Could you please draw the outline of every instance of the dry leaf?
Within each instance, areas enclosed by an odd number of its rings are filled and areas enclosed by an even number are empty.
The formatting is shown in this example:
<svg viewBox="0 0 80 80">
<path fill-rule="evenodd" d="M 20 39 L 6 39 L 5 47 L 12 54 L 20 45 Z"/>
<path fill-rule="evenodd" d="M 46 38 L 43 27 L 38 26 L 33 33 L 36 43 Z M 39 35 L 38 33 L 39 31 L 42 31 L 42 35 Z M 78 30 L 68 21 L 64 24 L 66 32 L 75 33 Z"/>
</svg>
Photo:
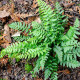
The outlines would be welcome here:
<svg viewBox="0 0 80 80">
<path fill-rule="evenodd" d="M 79 15 L 80 13 L 80 7 L 79 9 Z"/>
<path fill-rule="evenodd" d="M 36 8 L 38 6 L 37 1 L 38 0 L 33 0 L 33 3 L 32 8 Z"/>
<path fill-rule="evenodd" d="M 56 0 L 48 0 L 53 4 L 57 3 L 56 2 Z"/>
<path fill-rule="evenodd" d="M 15 14 L 11 14 L 13 15 L 10 15 L 14 22 L 15 21 L 16 21 L 20 22 L 20 17 L 19 17 Z"/>
<path fill-rule="evenodd" d="M 64 15 L 64 12 L 61 14 Z"/>
<path fill-rule="evenodd" d="M 22 31 L 18 31 L 11 36 L 12 37 L 20 36 L 21 32 Z"/>
<path fill-rule="evenodd" d="M 61 72 L 65 74 L 70 74 L 70 71 L 67 69 L 64 70 L 56 72 L 58 73 L 62 73 Z"/>
<path fill-rule="evenodd" d="M 35 13 L 36 15 L 39 11 L 39 9 L 36 9 Z"/>
<path fill-rule="evenodd" d="M 0 37 L 0 45 L 3 43 L 8 42 L 3 38 L 8 34 L 2 34 L 4 35 Z"/>
<path fill-rule="evenodd" d="M 28 36 L 28 33 L 25 33 L 25 30 L 22 34 L 25 36 Z"/>
<path fill-rule="evenodd" d="M 42 78 L 38 78 L 35 80 L 44 80 Z"/>
<path fill-rule="evenodd" d="M 17 17 L 24 18 L 34 16 L 32 13 L 27 14 L 23 14 L 22 12 L 22 14 L 14 13 Z"/>
<path fill-rule="evenodd" d="M 10 7 L 10 5 L 9 4 L 5 4 L 7 5 L 2 5 L 4 6 L 0 7 L 0 11 L 3 11 L 5 8 L 6 12 Z"/>
<path fill-rule="evenodd" d="M 2 58 L 1 60 L 0 58 L 0 62 L 2 65 L 6 65 L 8 61 L 8 58 Z"/>
<path fill-rule="evenodd" d="M 0 18 L 8 17 L 10 14 L 10 12 L 6 12 L 5 10 L 1 11 L 0 12 Z"/>
<path fill-rule="evenodd" d="M 79 11 L 79 15 L 80 14 L 80 10 L 79 6 L 76 6 L 76 11 Z"/>
<path fill-rule="evenodd" d="M 11 39 L 9 29 L 8 25 L 6 24 L 4 27 L 4 34 L 6 34 L 8 35 L 4 37 L 7 41 L 11 43 Z"/>
<path fill-rule="evenodd" d="M 66 9 L 67 8 L 75 4 L 76 3 L 63 3 L 63 5 Z"/>
<path fill-rule="evenodd" d="M 2 22 L 2 23 L 6 22 L 6 18 L 7 19 L 5 16 L 4 18 L 0 18 L 0 19 Z"/>
<path fill-rule="evenodd" d="M 0 45 L 3 43 L 5 42 L 2 40 L 0 40 Z"/>
<path fill-rule="evenodd" d="M 35 20 L 36 18 L 36 16 L 31 16 L 33 17 L 28 17 L 28 21 L 25 20 L 24 22 L 27 24 L 28 24 Z"/>
<path fill-rule="evenodd" d="M 22 80 L 25 80 L 25 78 L 24 76 Z"/>
<path fill-rule="evenodd" d="M 7 67 L 7 72 L 10 73 L 11 73 L 12 67 L 11 69 L 11 65 L 8 64 Z"/>
<path fill-rule="evenodd" d="M 8 43 L 4 43 L 0 45 L 2 46 L 1 47 L 5 48 L 11 45 Z"/>
<path fill-rule="evenodd" d="M 12 2 L 11 9 L 11 13 L 14 13 L 14 9 L 15 7 L 14 2 Z"/>
<path fill-rule="evenodd" d="M 16 0 L 14 1 L 20 4 L 23 4 L 24 1 L 22 0 Z"/>
<path fill-rule="evenodd" d="M 65 15 L 68 16 L 70 18 L 74 17 L 68 14 Z"/>
<path fill-rule="evenodd" d="M 41 23 L 40 17 L 36 17 L 35 21 L 39 23 Z"/>
<path fill-rule="evenodd" d="M 69 8 L 69 11 L 73 11 L 72 7 L 70 10 Z"/>
<path fill-rule="evenodd" d="M 42 78 L 38 78 L 38 75 L 35 79 L 34 77 L 34 80 L 44 80 Z"/>
</svg>

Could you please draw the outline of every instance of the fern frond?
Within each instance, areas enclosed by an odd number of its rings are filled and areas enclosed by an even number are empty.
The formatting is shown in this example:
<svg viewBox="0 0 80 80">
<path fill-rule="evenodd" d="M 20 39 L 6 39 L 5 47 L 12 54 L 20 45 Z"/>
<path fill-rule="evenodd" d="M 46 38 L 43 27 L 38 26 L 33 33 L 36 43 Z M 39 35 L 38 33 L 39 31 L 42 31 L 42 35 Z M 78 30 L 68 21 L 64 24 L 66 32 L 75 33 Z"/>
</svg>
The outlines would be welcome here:
<svg viewBox="0 0 80 80">
<path fill-rule="evenodd" d="M 47 61 L 46 60 L 45 69 L 45 75 L 44 73 L 45 80 L 47 80 L 50 76 L 51 74 L 51 80 L 57 80 L 57 74 L 56 76 L 57 73 L 56 72 L 58 68 L 58 62 L 56 57 L 51 57 L 50 55 Z M 53 76 L 54 74 L 54 78 Z M 49 73 L 49 74 L 48 75 L 48 73 Z"/>
<path fill-rule="evenodd" d="M 60 14 L 60 16 L 63 12 L 62 8 L 58 2 L 56 2 L 55 7 L 56 12 Z M 61 13 L 61 11 L 62 11 L 62 12 Z"/>
<path fill-rule="evenodd" d="M 38 58 L 37 62 L 36 60 L 36 65 L 33 71 L 34 75 L 37 71 L 39 74 L 39 70 L 41 65 L 40 64 L 40 58 Z"/>
<path fill-rule="evenodd" d="M 65 16 L 64 17 L 60 11 L 59 9 L 59 12 L 58 13 L 56 12 L 57 10 L 58 9 L 54 10 L 54 13 L 53 10 L 50 9 L 52 8 L 43 1 L 42 0 L 38 0 L 39 8 L 40 18 L 44 28 L 46 30 L 48 39 L 46 37 L 46 41 L 51 42 L 55 41 L 55 38 L 57 41 L 58 38 L 57 37 L 61 35 L 63 32 L 64 31 L 63 24 L 66 24 L 67 20 L 62 18 L 66 17 Z M 58 4 L 59 6 L 55 6 L 60 9 L 60 6 L 61 7 L 58 2 L 56 5 Z M 62 19 L 63 19 L 63 20 L 62 21 Z"/>
<path fill-rule="evenodd" d="M 23 35 L 19 36 L 13 37 L 15 41 L 27 41 L 30 37 L 31 36 L 26 36 Z"/>
<path fill-rule="evenodd" d="M 64 26 L 68 20 L 68 17 L 66 15 L 62 15 L 62 14 L 64 11 L 58 2 L 57 1 L 55 5 L 55 9 L 54 12 L 58 15 L 54 16 L 57 17 L 58 22 L 59 24 L 57 25 L 62 26 L 60 25 Z"/>
<path fill-rule="evenodd" d="M 80 66 L 80 63 L 76 60 L 73 59 L 72 61 L 62 61 L 60 64 L 64 66 L 66 66 L 70 68 L 75 68 Z"/>
<path fill-rule="evenodd" d="M 26 52 L 26 46 L 28 44 L 25 40 L 24 42 L 20 42 L 16 43 L 18 42 L 12 44 L 12 45 L 7 47 L 6 49 L 2 50 L 0 57 L 2 57 L 7 54 L 9 57 L 15 57 L 15 58 L 19 55 L 17 54 L 24 53 Z M 25 52 L 24 52 L 24 51 L 25 51 Z"/>
<path fill-rule="evenodd" d="M 65 41 L 70 40 L 76 38 L 78 38 L 77 35 L 80 35 L 79 31 L 78 33 L 79 27 L 79 21 L 77 17 L 74 23 L 74 24 L 73 28 L 71 25 L 70 28 L 66 34 L 60 39 L 65 40 L 67 40 Z"/>
<path fill-rule="evenodd" d="M 41 67 L 43 71 L 44 67 L 49 55 L 50 54 L 46 53 L 40 56 L 39 57 L 36 63 L 36 65 L 34 69 L 34 73 L 37 72 L 39 72 L 39 70 Z"/>
<path fill-rule="evenodd" d="M 22 32 L 26 31 L 25 32 L 27 33 L 28 32 L 30 28 L 30 24 L 28 25 L 23 22 L 14 22 L 10 24 L 9 23 L 9 27 L 13 29 L 18 30 Z"/>
<path fill-rule="evenodd" d="M 74 49 L 73 48 L 78 46 L 78 41 L 73 39 L 71 40 L 62 42 L 61 45 L 64 51 L 65 54 L 68 50 Z"/>
<path fill-rule="evenodd" d="M 53 74 L 51 74 L 51 78 L 49 79 L 54 80 L 52 79 L 57 80 L 58 80 L 58 76 L 57 78 L 58 74 L 57 72 L 53 72 Z"/>
<path fill-rule="evenodd" d="M 62 37 L 62 40 L 61 45 L 63 52 L 64 50 L 63 55 L 63 59 L 61 63 L 62 65 L 63 63 L 63 66 L 67 65 L 65 66 L 75 68 L 80 66 L 80 64 L 77 60 L 77 56 L 79 56 L 80 58 L 80 49 L 79 51 L 80 47 L 80 42 L 77 42 L 79 41 L 74 38 L 78 38 L 77 35 L 80 35 L 79 31 L 78 33 L 79 27 L 78 29 L 79 25 L 79 21 L 76 17 L 76 20 L 73 27 L 71 26 L 67 33 Z M 73 63 L 73 61 L 74 61 L 74 62 Z"/>
<path fill-rule="evenodd" d="M 5 54 L 6 52 L 8 56 L 14 58 L 12 57 L 23 59 L 21 58 L 25 58 L 26 60 L 26 58 L 30 59 L 35 57 L 38 56 L 42 55 L 48 52 L 49 52 L 50 48 L 47 46 L 49 45 L 43 44 L 37 46 L 36 44 L 29 43 L 26 41 L 22 42 L 19 42 L 7 47 L 6 49 L 2 50 L 1 54 L 2 58 Z"/>
<path fill-rule="evenodd" d="M 58 57 L 59 61 L 62 61 L 63 54 L 62 49 L 60 46 L 55 46 L 53 49 L 55 53 L 56 51 L 56 53 Z"/>
<path fill-rule="evenodd" d="M 39 57 L 40 59 L 40 64 L 43 71 L 44 67 L 49 55 L 47 52 L 46 54 L 44 54 Z"/>
<path fill-rule="evenodd" d="M 76 54 L 76 58 L 77 56 L 80 57 L 80 43 L 79 46 L 78 46 L 75 48 L 73 48 L 72 52 L 75 56 Z"/>
<path fill-rule="evenodd" d="M 43 39 L 45 39 L 47 33 L 46 32 L 42 24 L 40 24 L 36 22 L 32 22 L 33 29 L 34 29 L 36 30 L 33 30 L 32 35 L 33 33 L 33 36 L 37 37 L 36 41 L 37 39 L 39 43 L 39 39 L 41 41 Z"/>
<path fill-rule="evenodd" d="M 44 74 L 45 78 L 44 80 L 46 80 L 50 77 L 51 73 L 52 72 L 48 69 L 46 70 L 45 71 L 45 76 Z"/>
</svg>

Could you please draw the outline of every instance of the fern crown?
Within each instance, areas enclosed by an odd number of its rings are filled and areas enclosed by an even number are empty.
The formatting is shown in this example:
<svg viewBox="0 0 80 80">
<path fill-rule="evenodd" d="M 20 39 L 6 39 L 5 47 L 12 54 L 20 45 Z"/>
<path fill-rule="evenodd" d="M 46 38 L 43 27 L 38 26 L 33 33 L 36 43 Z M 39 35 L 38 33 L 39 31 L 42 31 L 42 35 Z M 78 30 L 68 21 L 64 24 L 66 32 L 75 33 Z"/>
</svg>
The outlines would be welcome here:
<svg viewBox="0 0 80 80">
<path fill-rule="evenodd" d="M 19 42 L 14 43 L 10 46 L 5 49 L 2 50 L 0 55 L 1 59 L 4 55 L 8 55 L 8 57 L 13 58 L 17 58 L 21 59 L 24 58 L 29 60 L 33 58 L 38 57 L 37 61 L 36 62 L 35 68 L 34 68 L 32 73 L 35 74 L 37 72 L 39 73 L 40 68 L 45 71 L 44 74 L 44 80 L 46 80 L 50 77 L 51 80 L 57 80 L 57 75 L 58 64 L 72 68 L 75 68 L 80 66 L 80 64 L 77 60 L 77 57 L 80 57 L 80 42 L 78 42 L 77 37 L 78 39 L 77 35 L 80 35 L 79 31 L 78 33 L 79 27 L 79 21 L 77 17 L 74 24 L 74 26 L 70 26 L 70 29 L 64 35 L 64 28 L 67 22 L 67 17 L 64 15 L 61 14 L 64 12 L 58 2 L 55 4 L 55 8 L 54 11 L 50 9 L 52 8 L 43 1 L 42 0 L 38 0 L 39 10 L 40 17 L 41 21 L 41 23 L 38 23 L 34 21 L 32 23 L 32 27 L 31 29 L 30 25 L 26 25 L 25 23 L 20 22 L 16 22 L 9 24 L 9 26 L 10 28 L 18 30 L 24 32 L 28 34 L 27 36 L 22 35 L 17 37 L 14 37 L 15 40 Z"/>
</svg>

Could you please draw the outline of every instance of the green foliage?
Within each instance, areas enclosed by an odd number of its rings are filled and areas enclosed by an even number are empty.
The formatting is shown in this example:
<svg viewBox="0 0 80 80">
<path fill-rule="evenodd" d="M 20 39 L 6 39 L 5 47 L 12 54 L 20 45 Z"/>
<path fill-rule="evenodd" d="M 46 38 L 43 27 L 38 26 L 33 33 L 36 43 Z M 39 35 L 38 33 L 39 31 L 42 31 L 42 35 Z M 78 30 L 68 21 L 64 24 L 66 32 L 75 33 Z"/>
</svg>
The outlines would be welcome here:
<svg viewBox="0 0 80 80">
<path fill-rule="evenodd" d="M 43 70 L 46 62 L 48 58 L 48 55 L 50 54 L 46 53 L 42 55 L 41 55 L 36 62 L 36 65 L 34 69 L 34 73 L 37 72 L 39 72 L 40 66 L 42 69 Z"/>
<path fill-rule="evenodd" d="M 19 31 L 27 33 L 29 35 L 27 37 L 23 35 L 17 36 L 18 37 L 13 37 L 15 41 L 25 41 L 31 37 L 31 33 L 30 35 L 31 31 L 30 23 L 29 25 L 28 25 L 23 22 L 14 22 L 10 24 L 9 23 L 9 27 L 16 30 L 20 30 Z"/>
<path fill-rule="evenodd" d="M 27 62 L 27 64 L 25 64 L 25 69 L 27 72 L 28 74 L 33 68 L 33 66 Z"/>
<path fill-rule="evenodd" d="M 13 29 L 18 30 L 22 32 L 25 31 L 27 33 L 29 31 L 30 27 L 30 25 L 28 25 L 23 22 L 14 22 L 10 24 L 9 23 L 9 27 Z"/>
<path fill-rule="evenodd" d="M 45 64 L 45 70 L 44 77 L 45 75 L 45 80 L 49 78 L 50 74 L 51 76 L 51 80 L 57 80 L 57 73 L 56 72 L 58 68 L 58 63 L 56 55 L 55 57 L 49 56 Z"/>
<path fill-rule="evenodd" d="M 5 79 L 1 79 L 0 77 L 0 80 L 7 80 Z"/>
<path fill-rule="evenodd" d="M 15 41 L 25 41 L 29 39 L 31 37 L 29 36 L 19 35 L 21 36 L 13 37 Z"/>
<path fill-rule="evenodd" d="M 57 58 L 58 56 L 59 61 L 62 61 L 63 51 L 62 53 L 62 48 L 58 46 L 56 46 L 52 49 L 56 52 Z"/>
<path fill-rule="evenodd" d="M 20 59 L 24 58 L 28 60 L 32 59 L 33 58 L 38 57 L 37 61 L 36 62 L 35 68 L 34 68 L 32 73 L 35 74 L 37 71 L 39 74 L 39 70 L 41 69 L 46 72 L 44 72 L 44 80 L 47 80 L 50 76 L 50 80 L 57 80 L 57 75 L 58 64 L 72 68 L 75 68 L 80 66 L 80 64 L 77 60 L 77 57 L 80 57 L 80 41 L 79 43 L 77 39 L 78 37 L 76 36 L 80 34 L 78 31 L 79 29 L 79 21 L 77 18 L 76 20 L 73 27 L 71 25 L 70 28 L 66 34 L 64 34 L 64 26 L 66 25 L 67 19 L 65 15 L 62 15 L 63 11 L 61 7 L 58 2 L 55 5 L 55 9 L 56 10 L 52 11 L 50 6 L 45 3 L 44 1 L 40 0 L 38 0 L 39 10 L 41 22 L 42 23 L 32 22 L 32 28 L 29 32 L 30 26 L 28 28 L 26 24 L 24 23 L 19 22 L 11 23 L 9 26 L 9 27 L 20 31 L 28 33 L 28 36 L 21 36 L 16 38 L 16 40 L 20 41 L 24 41 L 22 42 L 18 42 L 14 43 L 10 46 L 9 46 L 5 49 L 2 50 L 0 55 L 1 59 L 4 55 L 8 55 L 8 57 L 13 58 Z M 29 66 L 31 68 L 28 64 L 25 66 L 27 71 L 28 68 L 29 70 Z"/>
<path fill-rule="evenodd" d="M 63 51 L 63 59 L 60 64 L 63 64 L 63 66 L 67 65 L 65 66 L 75 68 L 80 66 L 80 64 L 77 60 L 77 56 L 80 57 L 80 42 L 77 42 L 79 41 L 75 39 L 78 38 L 77 35 L 80 35 L 79 31 L 78 33 L 79 27 L 78 29 L 79 25 L 79 21 L 77 18 L 76 20 L 73 27 L 71 25 L 70 28 L 66 34 L 62 36 L 64 37 L 60 38 L 62 39 L 61 46 L 61 47 Z"/>
</svg>

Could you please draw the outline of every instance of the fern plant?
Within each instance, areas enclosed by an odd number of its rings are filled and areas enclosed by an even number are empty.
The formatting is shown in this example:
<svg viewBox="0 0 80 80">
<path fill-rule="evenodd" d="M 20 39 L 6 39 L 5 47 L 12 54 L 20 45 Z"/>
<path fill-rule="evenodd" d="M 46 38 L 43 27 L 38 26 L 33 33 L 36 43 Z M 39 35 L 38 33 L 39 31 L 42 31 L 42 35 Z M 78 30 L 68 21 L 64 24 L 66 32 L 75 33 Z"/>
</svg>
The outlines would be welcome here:
<svg viewBox="0 0 80 80">
<path fill-rule="evenodd" d="M 55 4 L 55 8 L 54 11 L 50 9 L 52 8 L 43 1 L 42 0 L 38 0 L 39 10 L 41 22 L 42 23 L 32 22 L 32 29 L 29 28 L 31 27 L 26 27 L 26 25 L 22 23 L 17 22 L 9 24 L 9 27 L 14 29 L 19 30 L 23 32 L 25 31 L 28 32 L 29 35 L 27 36 L 22 40 L 24 42 L 20 42 L 20 40 L 19 41 L 19 42 L 14 43 L 10 46 L 9 46 L 1 51 L 0 57 L 2 58 L 4 55 L 8 55 L 8 57 L 12 58 L 16 58 L 20 59 L 24 58 L 28 60 L 32 59 L 33 58 L 38 57 L 37 61 L 32 73 L 35 74 L 37 71 L 39 74 L 39 70 L 42 69 L 42 70 L 46 72 L 44 72 L 44 80 L 47 80 L 49 78 L 52 80 L 57 80 L 57 75 L 58 64 L 72 68 L 75 68 L 80 66 L 80 64 L 77 60 L 77 56 L 80 57 L 80 41 L 79 43 L 77 39 L 78 37 L 76 36 L 80 34 L 78 31 L 79 29 L 79 21 L 77 18 L 76 20 L 73 27 L 71 25 L 70 28 L 66 34 L 64 34 L 64 26 L 66 25 L 67 19 L 65 15 L 62 15 L 63 11 L 61 7 L 58 2 Z M 20 35 L 19 39 L 21 37 Z"/>
<path fill-rule="evenodd" d="M 15 41 L 24 41 L 30 38 L 32 36 L 28 34 L 32 31 L 31 30 L 30 24 L 28 25 L 23 22 L 18 23 L 20 22 L 14 22 L 10 24 L 9 23 L 9 27 L 16 30 L 23 32 L 28 35 L 27 36 L 27 37 L 23 35 L 17 36 L 18 37 L 13 37 Z"/>
</svg>

